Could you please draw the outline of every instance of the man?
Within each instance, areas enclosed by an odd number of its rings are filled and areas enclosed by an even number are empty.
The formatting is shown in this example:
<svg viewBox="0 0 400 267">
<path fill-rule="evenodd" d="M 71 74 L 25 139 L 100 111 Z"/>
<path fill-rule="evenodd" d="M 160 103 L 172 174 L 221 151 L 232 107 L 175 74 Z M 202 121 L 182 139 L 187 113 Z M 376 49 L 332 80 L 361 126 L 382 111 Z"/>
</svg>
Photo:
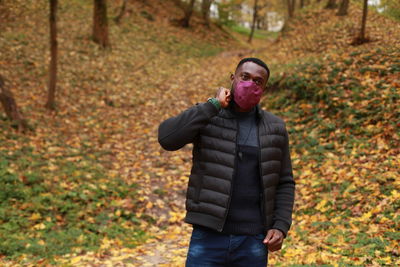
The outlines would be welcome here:
<svg viewBox="0 0 400 267">
<path fill-rule="evenodd" d="M 260 108 L 258 104 L 265 88 L 270 74 L 269 67 L 259 58 L 245 58 L 240 61 L 235 71 L 231 76 L 231 89 L 221 88 L 217 91 L 216 97 L 208 99 L 207 102 L 195 105 L 180 114 L 161 123 L 159 127 L 159 142 L 164 149 L 172 151 L 177 150 L 189 143 L 193 143 L 193 162 L 186 197 L 186 212 L 185 222 L 192 224 L 193 228 L 186 263 L 187 267 L 197 266 L 201 267 L 214 266 L 238 266 L 255 267 L 267 265 L 268 251 L 276 251 L 280 249 L 291 225 L 295 184 L 293 177 L 286 127 L 282 119 Z"/>
</svg>

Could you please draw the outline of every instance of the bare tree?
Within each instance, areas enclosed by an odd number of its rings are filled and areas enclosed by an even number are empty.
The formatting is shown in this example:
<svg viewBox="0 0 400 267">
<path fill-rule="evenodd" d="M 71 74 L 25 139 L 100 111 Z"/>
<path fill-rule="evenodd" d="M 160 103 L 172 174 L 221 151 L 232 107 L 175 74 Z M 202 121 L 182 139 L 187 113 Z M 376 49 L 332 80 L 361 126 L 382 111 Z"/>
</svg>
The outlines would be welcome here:
<svg viewBox="0 0 400 267">
<path fill-rule="evenodd" d="M 12 124 L 16 127 L 18 131 L 25 132 L 29 129 L 29 130 L 33 130 L 32 129 L 28 124 L 26 120 L 25 120 L 20 112 L 13 95 L 11 91 L 5 88 L 5 82 L 2 76 L 0 74 L 0 101 L 3 106 L 4 109 L 7 116 L 12 122 Z"/>
<path fill-rule="evenodd" d="M 121 19 L 124 15 L 126 11 L 126 8 L 128 0 L 123 0 L 123 2 L 121 6 L 119 14 L 114 18 L 114 21 L 118 24 L 119 24 Z"/>
<path fill-rule="evenodd" d="M 351 44 L 354 45 L 359 45 L 368 42 L 369 40 L 366 36 L 366 26 L 368 7 L 368 0 L 364 0 L 363 7 L 363 11 L 361 23 L 361 27 L 359 35 L 357 36 L 356 37 Z"/>
<path fill-rule="evenodd" d="M 248 42 L 251 43 L 254 33 L 255 27 L 257 20 L 258 16 L 257 11 L 258 13 L 258 0 L 254 0 L 253 13 L 253 19 L 252 23 L 251 30 L 249 37 Z"/>
<path fill-rule="evenodd" d="M 336 0 L 328 0 L 327 5 L 326 4 L 325 9 L 335 9 L 337 7 Z"/>
<path fill-rule="evenodd" d="M 49 0 L 50 6 L 49 23 L 50 21 L 50 48 L 51 56 L 49 70 L 49 83 L 48 98 L 45 107 L 51 110 L 55 110 L 55 94 L 56 90 L 57 72 L 57 52 L 58 48 L 57 37 L 57 10 L 58 0 Z"/>
<path fill-rule="evenodd" d="M 203 18 L 205 22 L 206 25 L 209 26 L 209 20 L 210 10 L 211 4 L 212 4 L 214 0 L 203 0 L 202 3 L 201 9 Z"/>
<path fill-rule="evenodd" d="M 184 18 L 182 18 L 181 23 L 182 26 L 185 27 L 189 27 L 190 21 L 191 15 L 192 17 L 195 1 L 196 0 L 190 0 L 189 4 L 184 8 Z"/>
<path fill-rule="evenodd" d="M 104 48 L 109 47 L 108 27 L 107 10 L 107 5 L 106 0 L 94 0 L 94 6 L 93 27 L 93 40 Z"/>
<path fill-rule="evenodd" d="M 340 4 L 339 9 L 337 13 L 338 16 L 344 16 L 348 14 L 349 0 L 342 0 Z"/>
<path fill-rule="evenodd" d="M 288 16 L 290 18 L 292 18 L 294 14 L 295 6 L 295 1 L 297 0 L 287 0 Z"/>
<path fill-rule="evenodd" d="M 367 13 L 368 11 L 368 0 L 364 0 L 363 8 L 363 12 L 361 26 L 359 38 L 360 43 L 363 43 L 368 41 L 365 34 L 366 30 Z"/>
<path fill-rule="evenodd" d="M 287 9 L 288 13 L 287 12 L 287 17 L 285 17 L 283 25 L 281 29 L 278 37 L 275 41 L 276 43 L 280 41 L 283 35 L 287 32 L 288 28 L 289 22 L 294 15 L 296 0 L 286 0 Z"/>
</svg>

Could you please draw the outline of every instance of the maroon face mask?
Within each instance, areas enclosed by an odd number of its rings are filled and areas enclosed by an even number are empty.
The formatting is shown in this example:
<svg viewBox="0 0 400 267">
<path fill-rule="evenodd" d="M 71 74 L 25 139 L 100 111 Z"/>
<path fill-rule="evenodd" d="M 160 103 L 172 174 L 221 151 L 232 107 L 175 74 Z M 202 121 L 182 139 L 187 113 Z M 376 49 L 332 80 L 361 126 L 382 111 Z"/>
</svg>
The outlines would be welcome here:
<svg viewBox="0 0 400 267">
<path fill-rule="evenodd" d="M 261 87 L 256 84 L 252 81 L 239 81 L 234 89 L 234 100 L 237 105 L 244 110 L 248 110 L 252 108 L 257 105 L 260 101 L 261 97 L 263 91 Z"/>
</svg>

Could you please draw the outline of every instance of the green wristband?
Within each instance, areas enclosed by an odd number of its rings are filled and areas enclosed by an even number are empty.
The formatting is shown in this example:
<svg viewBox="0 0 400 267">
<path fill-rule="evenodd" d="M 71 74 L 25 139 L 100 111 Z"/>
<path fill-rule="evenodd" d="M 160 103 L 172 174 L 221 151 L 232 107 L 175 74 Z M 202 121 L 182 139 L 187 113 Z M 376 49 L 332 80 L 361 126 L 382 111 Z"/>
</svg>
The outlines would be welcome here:
<svg viewBox="0 0 400 267">
<path fill-rule="evenodd" d="M 210 98 L 206 101 L 212 103 L 218 110 L 221 109 L 221 105 L 217 98 Z"/>
</svg>

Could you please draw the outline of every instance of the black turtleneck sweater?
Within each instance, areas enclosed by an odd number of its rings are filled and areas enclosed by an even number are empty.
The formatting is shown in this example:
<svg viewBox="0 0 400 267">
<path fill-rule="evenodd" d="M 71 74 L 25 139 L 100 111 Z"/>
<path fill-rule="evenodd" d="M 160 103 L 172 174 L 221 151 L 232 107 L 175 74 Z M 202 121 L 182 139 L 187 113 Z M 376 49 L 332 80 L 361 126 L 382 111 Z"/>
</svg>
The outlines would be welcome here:
<svg viewBox="0 0 400 267">
<path fill-rule="evenodd" d="M 257 122 L 255 107 L 251 112 L 235 112 L 236 117 L 239 127 L 239 131 L 237 141 L 237 157 L 236 166 L 233 183 L 233 189 L 232 196 L 226 221 L 222 232 L 227 234 L 246 235 L 244 234 L 252 235 L 264 232 L 263 223 L 260 205 L 261 205 L 261 185 L 259 163 L 259 146 L 257 130 Z"/>
</svg>

